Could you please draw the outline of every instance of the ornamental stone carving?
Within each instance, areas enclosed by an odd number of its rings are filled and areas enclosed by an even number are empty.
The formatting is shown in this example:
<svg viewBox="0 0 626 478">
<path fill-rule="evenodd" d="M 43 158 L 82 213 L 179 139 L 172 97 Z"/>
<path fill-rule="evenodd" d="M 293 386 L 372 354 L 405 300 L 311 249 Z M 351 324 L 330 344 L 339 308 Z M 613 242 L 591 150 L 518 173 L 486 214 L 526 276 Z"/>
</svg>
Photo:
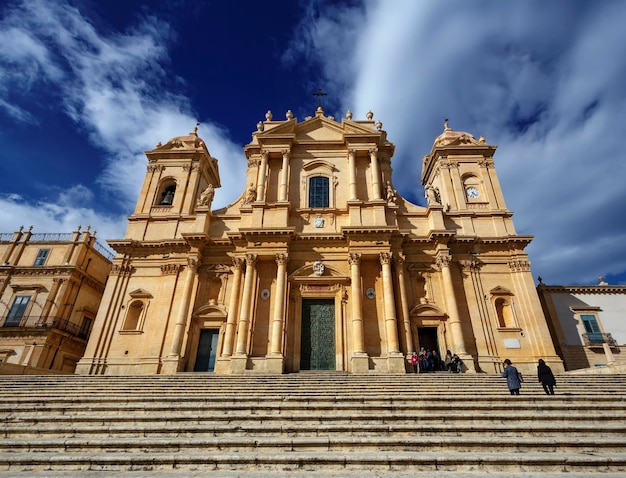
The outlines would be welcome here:
<svg viewBox="0 0 626 478">
<path fill-rule="evenodd" d="M 315 275 L 320 276 L 322 276 L 324 272 L 325 268 L 324 264 L 320 261 L 315 261 L 312 268 Z"/>
<path fill-rule="evenodd" d="M 391 264 L 393 257 L 391 253 L 389 252 L 382 252 L 379 254 L 381 266 L 382 265 Z"/>
<path fill-rule="evenodd" d="M 275 262 L 276 260 L 277 265 L 285 265 L 288 261 L 288 254 L 284 253 L 277 253 L 275 257 Z"/>
<path fill-rule="evenodd" d="M 356 253 L 352 252 L 354 253 L 349 253 L 348 257 L 348 261 L 349 265 L 359 265 L 361 261 L 361 255 L 360 253 Z"/>
</svg>

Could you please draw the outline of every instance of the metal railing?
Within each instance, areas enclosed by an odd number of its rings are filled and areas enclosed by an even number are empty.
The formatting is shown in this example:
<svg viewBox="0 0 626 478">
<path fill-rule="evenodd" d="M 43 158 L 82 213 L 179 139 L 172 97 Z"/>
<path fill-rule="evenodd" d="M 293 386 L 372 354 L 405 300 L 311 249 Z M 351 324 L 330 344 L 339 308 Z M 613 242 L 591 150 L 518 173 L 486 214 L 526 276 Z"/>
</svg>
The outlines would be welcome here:
<svg viewBox="0 0 626 478">
<path fill-rule="evenodd" d="M 17 319 L 12 319 L 11 322 L 7 322 L 7 316 L 0 319 L 3 324 L 2 327 L 7 327 L 29 329 L 37 328 L 44 329 L 56 329 L 68 333 L 68 334 L 79 338 L 88 339 L 90 332 L 89 328 L 80 325 L 69 321 L 68 319 L 56 318 L 52 318 L 48 317 L 45 322 L 39 322 L 39 317 L 24 317 Z M 36 324 L 35 325 L 25 326 L 26 323 Z"/>
<path fill-rule="evenodd" d="M 13 233 L 0 233 L 0 242 L 9 242 L 13 237 Z"/>
<path fill-rule="evenodd" d="M 581 335 L 585 346 L 600 345 L 606 343 L 609 345 L 613 346 L 617 345 L 616 340 L 612 337 L 611 333 L 585 333 Z"/>
<path fill-rule="evenodd" d="M 67 242 L 71 241 L 72 237 L 72 233 L 34 233 L 30 236 L 29 241 L 38 242 Z"/>
</svg>

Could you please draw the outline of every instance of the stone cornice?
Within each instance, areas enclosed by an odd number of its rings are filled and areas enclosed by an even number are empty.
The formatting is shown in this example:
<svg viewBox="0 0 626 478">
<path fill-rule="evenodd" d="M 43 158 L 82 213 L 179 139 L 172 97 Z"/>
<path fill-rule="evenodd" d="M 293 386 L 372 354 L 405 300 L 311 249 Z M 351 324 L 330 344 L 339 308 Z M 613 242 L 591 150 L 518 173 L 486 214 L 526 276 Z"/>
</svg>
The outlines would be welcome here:
<svg viewBox="0 0 626 478">
<path fill-rule="evenodd" d="M 138 241 L 129 239 L 127 240 L 108 240 L 107 243 L 117 252 L 128 256 L 141 257 L 156 254 L 162 254 L 176 252 L 188 252 L 190 247 L 187 241 L 183 239 L 176 239 L 157 241 Z"/>
</svg>

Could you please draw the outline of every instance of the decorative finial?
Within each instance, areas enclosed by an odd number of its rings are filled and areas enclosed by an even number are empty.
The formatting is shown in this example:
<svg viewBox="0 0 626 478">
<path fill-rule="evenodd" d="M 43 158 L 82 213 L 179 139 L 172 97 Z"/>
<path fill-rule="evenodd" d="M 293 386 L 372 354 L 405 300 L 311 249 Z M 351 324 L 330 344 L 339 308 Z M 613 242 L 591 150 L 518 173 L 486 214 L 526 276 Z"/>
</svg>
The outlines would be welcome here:
<svg viewBox="0 0 626 478">
<path fill-rule="evenodd" d="M 375 128 L 379 131 L 381 130 L 383 125 L 381 121 L 377 121 L 375 126 L 377 127 Z"/>
<path fill-rule="evenodd" d="M 324 112 L 322 106 L 318 106 L 316 110 L 316 116 L 323 116 Z"/>
<path fill-rule="evenodd" d="M 374 115 L 372 111 L 371 110 L 366 114 L 366 118 L 371 121 L 373 119 Z"/>
<path fill-rule="evenodd" d="M 286 118 L 287 120 L 291 120 L 293 118 L 293 114 L 291 110 L 288 110 L 286 114 Z"/>
<path fill-rule="evenodd" d="M 82 227 L 80 224 L 77 228 L 77 232 L 80 232 Z"/>
<path fill-rule="evenodd" d="M 198 128 L 200 123 L 198 121 L 195 126 L 193 131 L 195 135 L 196 134 L 197 135 Z"/>
<path fill-rule="evenodd" d="M 86 232 L 90 232 L 91 227 L 89 224 L 86 229 Z"/>
<path fill-rule="evenodd" d="M 33 225 L 30 225 L 28 231 L 29 232 L 31 232 L 33 228 Z"/>
<path fill-rule="evenodd" d="M 349 109 L 346 114 L 346 118 L 349 120 L 352 120 L 353 116 L 353 114 L 351 110 Z"/>
<path fill-rule="evenodd" d="M 258 132 L 263 131 L 263 124 L 260 120 L 257 124 L 257 130 L 260 131 Z"/>
<path fill-rule="evenodd" d="M 162 147 L 162 143 L 160 141 L 156 144 L 156 148 L 158 148 Z"/>
<path fill-rule="evenodd" d="M 22 224 L 19 228 L 19 232 L 21 233 L 23 231 L 24 227 Z"/>
<path fill-rule="evenodd" d="M 485 139 L 483 136 L 480 136 L 479 141 L 481 143 L 485 143 L 486 140 Z"/>
<path fill-rule="evenodd" d="M 543 285 L 543 281 L 541 276 L 538 276 L 538 279 L 539 285 Z"/>
<path fill-rule="evenodd" d="M 268 110 L 265 116 L 266 120 L 267 121 L 271 121 L 273 117 L 273 116 L 270 110 Z"/>
<path fill-rule="evenodd" d="M 444 121 L 444 131 L 446 131 L 450 130 L 450 128 L 448 122 L 449 121 L 448 118 L 445 118 Z"/>
<path fill-rule="evenodd" d="M 598 278 L 599 280 L 599 284 L 597 285 L 608 285 L 607 281 L 606 283 L 603 276 L 599 276 Z"/>
</svg>

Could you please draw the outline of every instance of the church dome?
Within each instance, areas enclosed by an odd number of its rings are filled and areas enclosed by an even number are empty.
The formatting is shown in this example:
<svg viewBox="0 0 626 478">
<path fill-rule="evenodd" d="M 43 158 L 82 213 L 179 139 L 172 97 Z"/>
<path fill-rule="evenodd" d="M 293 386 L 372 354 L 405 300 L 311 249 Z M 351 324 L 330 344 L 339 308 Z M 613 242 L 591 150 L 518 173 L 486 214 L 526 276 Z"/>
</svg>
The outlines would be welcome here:
<svg viewBox="0 0 626 478">
<path fill-rule="evenodd" d="M 156 144 L 156 149 L 196 149 L 205 147 L 205 142 L 197 134 L 198 126 L 197 124 L 193 131 L 192 131 L 187 135 L 174 137 L 168 141 L 164 146 L 160 143 Z"/>
<path fill-rule="evenodd" d="M 478 141 L 471 133 L 451 130 L 453 129 L 449 127 L 447 119 L 444 124 L 444 131 L 435 140 L 433 147 L 438 147 L 447 146 L 453 144 L 457 145 L 460 144 L 473 144 L 484 143 L 485 139 L 481 137 Z"/>
</svg>

